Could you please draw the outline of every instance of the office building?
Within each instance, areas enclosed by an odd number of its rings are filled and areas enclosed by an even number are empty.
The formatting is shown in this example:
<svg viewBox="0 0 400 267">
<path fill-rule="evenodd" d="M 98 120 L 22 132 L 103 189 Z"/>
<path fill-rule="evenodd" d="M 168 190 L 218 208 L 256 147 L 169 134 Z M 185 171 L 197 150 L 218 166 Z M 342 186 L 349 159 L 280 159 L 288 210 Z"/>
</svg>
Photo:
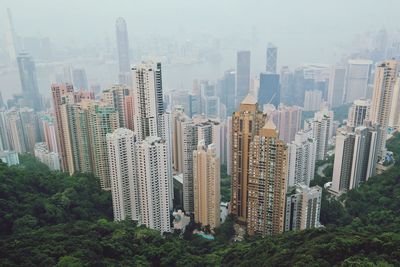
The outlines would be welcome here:
<svg viewBox="0 0 400 267">
<path fill-rule="evenodd" d="M 321 108 L 322 98 L 322 92 L 319 90 L 307 90 L 305 91 L 304 104 L 304 110 L 307 111 L 315 111 L 320 109 Z"/>
<path fill-rule="evenodd" d="M 239 51 L 238 53 L 237 51 L 236 72 L 236 81 L 235 86 L 236 84 L 235 96 L 236 108 L 237 108 L 244 98 L 248 95 L 250 87 L 250 51 Z"/>
<path fill-rule="evenodd" d="M 235 70 L 227 70 L 229 71 L 225 71 L 224 76 L 220 79 L 218 83 L 219 91 L 219 96 L 221 103 L 221 104 L 225 105 L 228 116 L 231 116 L 232 114 L 235 110 L 235 80 L 236 74 Z"/>
<path fill-rule="evenodd" d="M 258 94 L 258 103 L 261 107 L 262 106 L 266 104 L 272 104 L 276 107 L 278 107 L 281 101 L 280 100 L 280 91 L 279 76 L 278 74 L 268 73 L 260 73 L 260 84 Z"/>
<path fill-rule="evenodd" d="M 346 82 L 345 103 L 351 103 L 355 100 L 359 99 L 366 98 L 367 94 L 367 90 L 368 82 L 371 70 L 371 66 L 373 62 L 369 60 L 349 60 L 348 63 Z"/>
<path fill-rule="evenodd" d="M 195 221 L 205 226 L 209 225 L 212 230 L 220 225 L 220 161 L 216 153 L 215 145 L 211 144 L 206 147 L 204 142 L 202 139 L 197 146 L 197 150 L 193 151 L 194 201 L 194 211 Z"/>
<path fill-rule="evenodd" d="M 278 48 L 271 43 L 270 42 L 267 46 L 266 55 L 266 72 L 276 74 L 277 70 L 277 60 Z"/>
<path fill-rule="evenodd" d="M 284 231 L 284 221 L 286 201 L 286 191 L 287 161 L 287 149 L 286 145 L 283 141 L 278 139 L 278 135 L 276 127 L 270 118 L 265 125 L 253 139 L 250 143 L 249 159 L 248 164 L 249 168 L 248 175 L 248 194 L 247 217 L 247 233 L 250 235 L 258 234 L 264 236 L 277 234 Z"/>
<path fill-rule="evenodd" d="M 347 126 L 353 127 L 357 127 L 363 125 L 365 120 L 369 120 L 370 106 L 370 101 L 368 100 L 358 99 L 360 100 L 355 100 L 352 105 L 349 109 L 348 115 Z"/>
<path fill-rule="evenodd" d="M 312 130 L 311 129 L 307 131 L 301 131 L 296 134 L 295 140 L 288 145 L 288 186 L 292 187 L 293 186 L 299 184 L 303 184 L 309 187 L 310 181 L 314 180 L 314 176 L 316 157 L 316 142 L 313 136 Z"/>
<path fill-rule="evenodd" d="M 382 63 L 376 68 L 375 73 L 374 87 L 373 96 L 371 104 L 371 111 L 370 116 L 372 123 L 380 124 L 380 139 L 377 146 L 378 152 L 377 151 L 378 160 L 383 160 L 386 155 L 386 146 L 387 132 L 389 124 L 389 120 L 390 116 L 393 93 L 395 90 L 395 85 L 397 77 L 398 67 L 398 62 L 394 60 L 390 60 Z"/>
<path fill-rule="evenodd" d="M 87 90 L 89 89 L 88 82 L 85 69 L 83 68 L 76 68 L 72 69 L 72 76 L 74 88 L 81 90 Z"/>
<path fill-rule="evenodd" d="M 129 42 L 126 22 L 123 17 L 119 17 L 116 21 L 116 32 L 117 50 L 118 54 L 119 72 L 119 84 L 130 84 L 130 63 L 129 46 Z"/>
<path fill-rule="evenodd" d="M 259 130 L 265 125 L 266 116 L 262 112 L 258 110 L 258 106 L 256 98 L 249 94 L 241 103 L 239 111 L 235 112 L 232 117 L 232 137 L 231 141 L 232 145 L 232 151 L 231 158 L 232 162 L 231 166 L 232 182 L 231 213 L 237 216 L 241 221 L 245 222 L 247 219 L 248 195 L 249 173 L 248 165 L 250 158 L 250 143 L 255 136 L 259 134 Z"/>
<path fill-rule="evenodd" d="M 329 81 L 328 92 L 327 101 L 331 108 L 334 108 L 339 106 L 343 104 L 343 100 L 345 87 L 346 69 L 343 67 L 335 65 L 331 67 L 330 72 Z"/>
<path fill-rule="evenodd" d="M 288 106 L 291 102 L 291 100 L 293 92 L 293 84 L 294 80 L 293 73 L 289 68 L 288 66 L 283 66 L 280 71 L 280 102 Z"/>
<path fill-rule="evenodd" d="M 17 58 L 19 72 L 21 84 L 22 91 L 24 99 L 24 104 L 28 107 L 38 111 L 42 110 L 42 101 L 40 93 L 39 95 L 39 90 L 37 81 L 36 70 L 35 64 L 30 56 L 26 53 L 20 53 Z"/>
<path fill-rule="evenodd" d="M 293 192 L 288 193 L 286 201 L 285 227 L 285 231 L 299 230 L 303 230 L 312 228 L 316 228 L 320 227 L 320 214 L 321 204 L 322 188 L 318 186 L 311 187 L 311 188 L 305 185 L 297 185 L 293 190 Z"/>
</svg>

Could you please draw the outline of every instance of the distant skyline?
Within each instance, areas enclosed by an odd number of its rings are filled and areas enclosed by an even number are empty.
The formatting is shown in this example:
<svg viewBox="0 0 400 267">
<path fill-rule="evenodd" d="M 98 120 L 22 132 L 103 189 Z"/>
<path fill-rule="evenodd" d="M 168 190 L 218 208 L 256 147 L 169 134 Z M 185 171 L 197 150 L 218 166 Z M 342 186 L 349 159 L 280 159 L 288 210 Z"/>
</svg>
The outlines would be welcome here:
<svg viewBox="0 0 400 267">
<path fill-rule="evenodd" d="M 256 41 L 265 46 L 268 42 L 273 42 L 279 49 L 278 65 L 296 65 L 308 62 L 316 62 L 331 63 L 340 59 L 342 47 L 347 47 L 357 35 L 369 31 L 373 32 L 385 28 L 390 31 L 398 30 L 394 22 L 397 16 L 397 11 L 400 7 L 400 2 L 395 0 L 386 0 L 378 2 L 374 0 L 334 1 L 321 1 L 305 0 L 300 2 L 288 1 L 225 0 L 215 1 L 207 0 L 199 2 L 178 0 L 160 1 L 132 1 L 124 0 L 99 2 L 92 0 L 80 1 L 76 0 L 62 1 L 39 0 L 35 1 L 18 0 L 1 0 L 2 9 L 8 7 L 12 10 L 16 32 L 24 36 L 48 36 L 57 45 L 64 44 L 74 48 L 87 44 L 104 43 L 107 38 L 114 47 L 115 39 L 114 27 L 116 18 L 122 16 L 127 22 L 131 45 L 139 38 L 157 35 L 166 36 L 178 39 L 187 38 L 202 34 L 210 34 L 216 37 L 225 38 L 247 39 L 237 49 L 252 49 L 251 42 Z M 264 57 L 265 49 L 260 56 Z"/>
</svg>

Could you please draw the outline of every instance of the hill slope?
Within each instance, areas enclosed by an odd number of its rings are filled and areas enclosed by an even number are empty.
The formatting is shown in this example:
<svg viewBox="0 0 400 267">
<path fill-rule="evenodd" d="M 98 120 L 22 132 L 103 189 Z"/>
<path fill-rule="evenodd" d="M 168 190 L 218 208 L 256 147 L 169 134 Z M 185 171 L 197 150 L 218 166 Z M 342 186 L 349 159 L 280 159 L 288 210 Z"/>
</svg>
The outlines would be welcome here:
<svg viewBox="0 0 400 267">
<path fill-rule="evenodd" d="M 216 241 L 208 241 L 187 234 L 183 240 L 173 234 L 163 239 L 157 232 L 142 227 L 138 228 L 131 222 L 117 223 L 111 221 L 111 202 L 109 192 L 100 192 L 96 179 L 89 175 L 78 175 L 70 177 L 63 174 L 50 172 L 30 158 L 22 158 L 23 166 L 10 168 L 0 163 L 0 266 L 188 266 L 400 266 L 400 166 L 399 162 L 400 142 L 400 135 L 396 135 L 388 144 L 390 150 L 395 152 L 397 163 L 391 170 L 382 175 L 372 178 L 367 182 L 343 196 L 345 208 L 336 206 L 327 200 L 323 206 L 324 212 L 335 218 L 325 228 L 289 233 L 263 239 L 258 237 L 248 238 L 242 242 L 233 244 L 228 241 L 231 230 L 229 222 L 219 230 Z"/>
</svg>

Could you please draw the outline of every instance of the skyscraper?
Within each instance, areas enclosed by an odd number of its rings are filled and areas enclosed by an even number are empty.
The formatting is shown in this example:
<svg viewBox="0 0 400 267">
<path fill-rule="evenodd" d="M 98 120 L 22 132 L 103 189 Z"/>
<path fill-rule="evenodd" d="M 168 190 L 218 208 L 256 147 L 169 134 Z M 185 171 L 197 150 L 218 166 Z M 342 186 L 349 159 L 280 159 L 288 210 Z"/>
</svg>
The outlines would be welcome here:
<svg viewBox="0 0 400 267">
<path fill-rule="evenodd" d="M 350 103 L 358 99 L 362 98 L 366 98 L 367 94 L 367 90 L 368 82 L 371 70 L 372 61 L 368 60 L 349 60 L 348 65 L 346 83 L 345 102 Z"/>
<path fill-rule="evenodd" d="M 378 159 L 381 160 L 386 156 L 386 149 L 387 129 L 388 129 L 391 106 L 393 94 L 397 77 L 398 67 L 398 62 L 394 60 L 390 60 L 382 63 L 376 68 L 375 73 L 374 88 L 370 114 L 372 122 L 380 125 L 381 134 L 380 135 L 380 139 L 377 146 L 378 152 Z"/>
<path fill-rule="evenodd" d="M 287 149 L 286 145 L 283 141 L 278 139 L 278 134 L 275 126 L 270 118 L 263 128 L 259 130 L 259 134 L 254 136 L 253 140 L 250 144 L 248 180 L 248 194 L 247 217 L 247 231 L 248 235 L 259 234 L 263 236 L 277 234 L 283 232 L 286 201 L 286 185 L 287 163 Z"/>
<path fill-rule="evenodd" d="M 224 73 L 224 74 L 223 78 L 219 80 L 219 96 L 221 103 L 225 105 L 227 112 L 228 116 L 231 116 L 235 109 L 235 77 L 236 75 L 235 70 L 229 70 Z"/>
<path fill-rule="evenodd" d="M 297 184 L 303 184 L 309 187 L 310 181 L 314 179 L 315 164 L 316 158 L 316 142 L 313 136 L 312 129 L 307 131 L 301 131 L 296 134 L 295 140 L 288 145 L 288 186 L 292 187 Z"/>
<path fill-rule="evenodd" d="M 61 161 L 61 169 L 64 171 L 69 171 L 70 167 L 67 160 L 66 149 L 64 141 L 66 139 L 67 131 L 66 126 L 62 123 L 61 106 L 64 103 L 62 98 L 65 94 L 73 92 L 73 86 L 69 84 L 52 84 L 51 89 L 52 92 L 53 106 L 56 122 L 56 129 L 58 149 Z"/>
<path fill-rule="evenodd" d="M 316 160 L 324 160 L 327 154 L 328 150 L 328 142 L 332 135 L 333 119 L 333 111 L 323 110 L 316 112 L 313 119 L 306 120 L 304 126 L 305 130 L 312 129 L 313 133 L 313 137 L 315 138 L 317 144 L 316 155 Z"/>
<path fill-rule="evenodd" d="M 107 103 L 118 111 L 119 122 L 120 128 L 129 128 L 128 125 L 130 120 L 133 120 L 133 103 L 130 103 L 133 101 L 130 94 L 130 91 L 126 85 L 112 85 L 110 89 L 103 90 L 101 98 L 102 101 Z"/>
<path fill-rule="evenodd" d="M 311 188 L 305 185 L 296 185 L 294 192 L 290 192 L 287 197 L 286 204 L 285 227 L 285 231 L 298 230 L 302 230 L 312 228 L 316 228 L 320 226 L 320 221 L 319 223 L 321 204 L 322 188 L 318 186 L 312 187 Z"/>
<path fill-rule="evenodd" d="M 22 108 L 18 109 L 14 108 L 5 112 L 5 122 L 6 136 L 8 136 L 8 141 L 9 149 L 14 151 L 18 153 L 33 153 L 35 144 L 36 142 L 40 141 L 39 137 L 38 124 L 36 114 L 33 109 L 26 108 Z"/>
<path fill-rule="evenodd" d="M 126 21 L 122 17 L 118 17 L 116 21 L 116 31 L 117 49 L 118 53 L 119 73 L 119 83 L 124 84 L 130 84 L 130 79 L 129 75 L 130 71 L 130 64 L 129 45 L 129 41 L 128 37 Z"/>
<path fill-rule="evenodd" d="M 266 54 L 266 72 L 276 74 L 277 70 L 277 52 L 278 48 L 271 43 L 269 43 L 267 47 Z"/>
<path fill-rule="evenodd" d="M 36 111 L 42 110 L 42 102 L 38 87 L 36 73 L 36 69 L 35 64 L 27 53 L 20 53 L 17 58 L 20 78 L 23 96 L 25 105 L 32 108 Z"/>
<path fill-rule="evenodd" d="M 152 63 L 143 63 L 132 68 L 133 74 L 133 90 L 135 114 L 134 123 L 134 128 L 137 133 L 140 140 L 144 140 L 147 136 L 157 136 L 161 137 L 164 136 L 163 129 L 164 118 L 163 117 L 164 111 L 162 86 L 161 63 L 154 64 Z"/>
<path fill-rule="evenodd" d="M 344 67 L 338 66 L 332 66 L 330 70 L 329 82 L 328 91 L 328 95 L 327 99 L 330 106 L 332 108 L 342 105 L 343 101 L 345 86 L 346 69 Z"/>
<path fill-rule="evenodd" d="M 322 92 L 319 90 L 307 90 L 305 91 L 304 104 L 304 110 L 307 111 L 312 111 L 319 110 L 321 106 L 322 100 Z"/>
<path fill-rule="evenodd" d="M 332 185 L 330 191 L 338 195 L 351 189 L 358 187 L 360 183 L 366 181 L 371 176 L 375 175 L 376 160 L 377 152 L 377 147 L 379 139 L 379 127 L 375 126 L 360 126 L 354 129 L 350 127 L 344 128 L 340 128 L 337 130 L 335 150 L 335 155 Z"/>
<path fill-rule="evenodd" d="M 170 188 L 169 188 L 172 178 L 167 161 L 170 156 L 168 153 L 168 149 L 166 141 L 158 137 L 150 136 L 138 144 L 137 149 L 138 182 L 139 186 L 140 205 L 141 213 L 140 224 L 143 224 L 152 229 L 157 229 L 162 233 L 171 231 L 170 226 L 170 212 L 172 207 L 170 206 L 171 200 Z"/>
<path fill-rule="evenodd" d="M 83 68 L 74 68 L 72 71 L 72 75 L 73 83 L 74 87 L 81 90 L 87 90 L 89 89 L 88 84 L 88 82 L 85 69 Z"/>
<path fill-rule="evenodd" d="M 5 36 L 5 47 L 8 57 L 8 58 L 11 63 L 15 62 L 17 56 L 19 52 L 19 46 L 18 48 L 17 38 L 14 27 L 11 11 L 8 7 L 6 11 L 7 12 L 6 17 L 7 17 L 5 21 L 5 30 L 4 28 Z"/>
<path fill-rule="evenodd" d="M 210 225 L 211 229 L 218 227 L 220 224 L 220 162 L 219 158 L 216 154 L 215 145 L 211 144 L 206 148 L 204 140 L 200 140 L 196 150 L 193 153 L 193 164 L 194 186 L 194 205 L 195 221 L 204 225 Z"/>
<path fill-rule="evenodd" d="M 106 135 L 109 133 L 113 133 L 119 126 L 118 113 L 113 106 L 108 105 L 107 103 L 97 102 L 92 102 L 89 107 L 88 122 L 91 152 L 91 156 L 93 169 L 93 173 L 100 179 L 100 184 L 102 189 L 107 190 L 111 190 L 110 179 L 110 173 L 108 161 Z"/>
<path fill-rule="evenodd" d="M 289 143 L 295 140 L 295 135 L 300 129 L 301 125 L 302 109 L 296 106 L 286 106 L 281 104 L 277 109 L 272 108 L 272 106 L 263 106 L 266 108 L 264 112 L 273 119 L 274 124 L 278 127 L 279 140 L 280 139 L 286 142 L 284 143 Z"/>
<path fill-rule="evenodd" d="M 249 169 L 248 169 L 250 157 L 250 143 L 255 136 L 259 134 L 259 130 L 264 126 L 266 117 L 258 108 L 257 102 L 254 96 L 248 95 L 242 102 L 239 110 L 233 114 L 232 121 L 232 153 L 231 157 L 232 163 L 232 185 L 231 208 L 231 213 L 237 216 L 241 220 L 245 222 L 247 217 L 248 197 Z"/>
<path fill-rule="evenodd" d="M 357 127 L 363 125 L 365 120 L 369 120 L 370 106 L 370 101 L 368 100 L 358 99 L 360 100 L 355 100 L 352 105 L 349 109 L 348 115 L 347 126 L 353 127 Z"/>
<path fill-rule="evenodd" d="M 111 188 L 114 220 L 119 221 L 129 219 L 137 221 L 140 221 L 140 208 L 137 169 L 138 167 L 136 157 L 136 138 L 135 133 L 128 129 L 120 128 L 111 133 L 107 134 L 108 157 L 110 172 Z"/>
<path fill-rule="evenodd" d="M 281 101 L 280 100 L 280 93 L 279 74 L 269 73 L 260 73 L 260 84 L 258 94 L 258 103 L 261 107 L 265 104 L 272 104 L 276 107 L 278 107 Z"/>
<path fill-rule="evenodd" d="M 399 129 L 400 125 L 400 76 L 397 76 L 392 97 L 391 108 L 388 125 L 389 127 Z"/>
<path fill-rule="evenodd" d="M 242 101 L 247 95 L 249 93 L 250 85 L 250 51 L 238 51 L 237 53 L 236 70 L 236 90 L 235 95 L 236 109 Z"/>
</svg>

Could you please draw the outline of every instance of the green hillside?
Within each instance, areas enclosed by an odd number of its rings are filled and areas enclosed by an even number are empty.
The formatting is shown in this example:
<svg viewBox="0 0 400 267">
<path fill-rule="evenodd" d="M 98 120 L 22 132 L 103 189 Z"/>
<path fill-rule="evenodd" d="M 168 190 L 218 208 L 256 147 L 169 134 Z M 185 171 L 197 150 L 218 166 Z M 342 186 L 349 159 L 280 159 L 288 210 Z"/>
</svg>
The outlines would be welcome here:
<svg viewBox="0 0 400 267">
<path fill-rule="evenodd" d="M 289 233 L 267 238 L 252 237 L 237 243 L 231 243 L 232 225 L 231 219 L 219 229 L 215 241 L 209 241 L 187 234 L 181 239 L 178 235 L 160 236 L 158 232 L 141 227 L 137 228 L 132 222 L 116 223 L 112 221 L 112 213 L 110 193 L 101 191 L 95 178 L 91 175 L 81 174 L 70 177 L 64 174 L 51 172 L 31 158 L 26 156 L 22 157 L 22 166 L 8 168 L 5 164 L 0 164 L 0 266 L 196 266 L 400 266 L 400 134 L 389 140 L 389 150 L 394 151 L 397 161 L 395 166 L 384 174 L 372 178 L 357 189 L 343 196 L 340 202 L 324 198 L 321 214 L 325 228 Z"/>
</svg>

